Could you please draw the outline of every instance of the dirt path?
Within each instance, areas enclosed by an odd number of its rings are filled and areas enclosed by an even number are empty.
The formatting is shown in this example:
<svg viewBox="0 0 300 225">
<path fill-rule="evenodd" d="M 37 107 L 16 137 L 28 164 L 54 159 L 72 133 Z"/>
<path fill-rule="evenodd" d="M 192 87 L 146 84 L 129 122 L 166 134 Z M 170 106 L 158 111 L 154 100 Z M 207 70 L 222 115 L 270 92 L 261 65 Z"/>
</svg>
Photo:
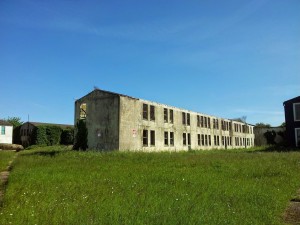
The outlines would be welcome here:
<svg viewBox="0 0 300 225">
<path fill-rule="evenodd" d="M 289 205 L 284 214 L 284 219 L 286 223 L 293 225 L 300 225 L 300 189 L 299 189 L 296 197 L 290 201 Z"/>
<path fill-rule="evenodd" d="M 12 164 L 15 159 L 16 159 L 17 155 L 17 152 L 13 159 L 9 162 L 7 167 L 5 171 L 1 172 L 0 173 L 0 206 L 2 206 L 4 195 L 5 189 L 8 182 L 9 175 L 12 168 Z"/>
</svg>

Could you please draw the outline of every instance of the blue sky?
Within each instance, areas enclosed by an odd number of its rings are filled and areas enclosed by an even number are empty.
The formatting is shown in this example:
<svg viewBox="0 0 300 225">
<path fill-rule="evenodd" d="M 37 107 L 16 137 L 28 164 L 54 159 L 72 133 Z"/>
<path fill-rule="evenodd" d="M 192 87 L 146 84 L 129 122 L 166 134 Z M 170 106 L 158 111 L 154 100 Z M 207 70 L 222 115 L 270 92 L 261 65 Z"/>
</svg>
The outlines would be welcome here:
<svg viewBox="0 0 300 225">
<path fill-rule="evenodd" d="M 26 121 L 29 114 L 31 121 L 72 124 L 74 119 L 74 101 L 93 90 L 94 85 L 98 88 L 208 114 L 228 118 L 247 116 L 247 122 L 254 124 L 260 122 L 269 123 L 274 126 L 284 123 L 283 101 L 300 95 L 300 0 L 191 0 L 187 1 L 171 0 L 126 0 L 97 1 L 67 0 L 1 0 L 0 5 L 0 75 L 1 79 L 0 92 L 0 118 L 17 116 Z"/>
</svg>

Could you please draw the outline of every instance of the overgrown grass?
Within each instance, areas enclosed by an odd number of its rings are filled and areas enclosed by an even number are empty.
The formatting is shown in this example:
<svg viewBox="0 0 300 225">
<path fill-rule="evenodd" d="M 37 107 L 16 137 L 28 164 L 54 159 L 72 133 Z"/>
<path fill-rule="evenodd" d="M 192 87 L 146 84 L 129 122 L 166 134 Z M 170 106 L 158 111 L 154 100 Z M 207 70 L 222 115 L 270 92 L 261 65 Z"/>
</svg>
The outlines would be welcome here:
<svg viewBox="0 0 300 225">
<path fill-rule="evenodd" d="M 12 160 L 16 153 L 12 151 L 0 151 L 0 172 L 6 170 L 7 167 L 10 161 Z"/>
<path fill-rule="evenodd" d="M 22 152 L 16 160 L 11 174 L 4 201 L 4 206 L 0 211 L 0 224 L 153 224 L 283 224 L 281 217 L 290 199 L 300 186 L 300 152 L 264 152 L 239 150 L 231 151 L 203 151 L 172 153 L 148 153 L 112 152 L 108 153 L 86 152 L 77 152 L 54 148 L 47 148 L 47 150 L 39 149 Z"/>
</svg>

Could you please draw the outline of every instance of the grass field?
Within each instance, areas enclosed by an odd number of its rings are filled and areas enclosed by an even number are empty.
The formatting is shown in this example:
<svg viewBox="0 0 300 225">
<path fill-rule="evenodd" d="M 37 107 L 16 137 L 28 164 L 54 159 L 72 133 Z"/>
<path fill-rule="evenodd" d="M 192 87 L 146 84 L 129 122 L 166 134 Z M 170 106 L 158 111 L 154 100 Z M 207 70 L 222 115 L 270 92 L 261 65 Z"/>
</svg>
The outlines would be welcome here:
<svg viewBox="0 0 300 225">
<path fill-rule="evenodd" d="M 5 194 L 4 205 L 0 210 L 0 224 L 175 224 L 283 224 L 282 215 L 289 201 L 300 186 L 300 152 L 273 152 L 237 150 L 233 151 L 205 151 L 173 153 L 143 153 L 115 152 L 107 153 L 66 151 L 61 147 L 52 147 L 21 152 L 15 161 L 7 189 Z"/>
</svg>

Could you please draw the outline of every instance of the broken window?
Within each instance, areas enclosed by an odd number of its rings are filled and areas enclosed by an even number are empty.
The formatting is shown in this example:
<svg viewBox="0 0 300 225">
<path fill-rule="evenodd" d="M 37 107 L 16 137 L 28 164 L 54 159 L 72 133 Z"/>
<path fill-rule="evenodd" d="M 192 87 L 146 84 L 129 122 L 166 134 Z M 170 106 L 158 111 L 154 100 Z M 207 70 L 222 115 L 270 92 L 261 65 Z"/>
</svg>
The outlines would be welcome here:
<svg viewBox="0 0 300 225">
<path fill-rule="evenodd" d="M 156 131 L 152 130 L 150 132 L 150 144 L 151 146 L 155 146 L 155 132 Z"/>
<path fill-rule="evenodd" d="M 86 112 L 87 106 L 86 108 L 86 103 L 84 103 L 80 105 L 80 119 L 86 119 Z"/>
<path fill-rule="evenodd" d="M 207 120 L 208 126 L 208 128 L 211 128 L 211 122 L 209 116 L 208 118 L 208 122 Z"/>
<path fill-rule="evenodd" d="M 167 123 L 168 123 L 168 109 L 164 108 L 164 122 Z"/>
<path fill-rule="evenodd" d="M 184 112 L 182 112 L 182 124 L 185 125 L 186 125 L 186 113 Z"/>
<path fill-rule="evenodd" d="M 183 133 L 183 145 L 186 146 L 186 133 Z"/>
<path fill-rule="evenodd" d="M 173 110 L 170 110 L 170 123 L 173 123 L 174 120 L 173 115 Z"/>
<path fill-rule="evenodd" d="M 207 128 L 207 117 L 204 117 L 204 127 Z"/>
<path fill-rule="evenodd" d="M 202 115 L 200 118 L 200 126 L 203 127 L 204 125 L 204 120 Z"/>
<path fill-rule="evenodd" d="M 170 145 L 173 146 L 174 146 L 174 132 L 170 132 Z"/>
<path fill-rule="evenodd" d="M 198 139 L 198 146 L 202 145 L 201 144 L 201 135 L 199 134 L 197 135 Z"/>
<path fill-rule="evenodd" d="M 148 130 L 143 130 L 143 146 L 148 146 Z"/>
<path fill-rule="evenodd" d="M 190 123 L 190 113 L 187 113 L 187 124 L 189 127 Z"/>
<path fill-rule="evenodd" d="M 201 136 L 201 143 L 203 147 L 205 145 L 205 141 L 203 133 Z"/>
<path fill-rule="evenodd" d="M 164 143 L 167 147 L 168 143 L 168 132 L 164 132 Z"/>
<path fill-rule="evenodd" d="M 188 144 L 190 147 L 191 143 L 191 135 L 192 134 L 188 133 Z"/>
<path fill-rule="evenodd" d="M 208 135 L 208 141 L 210 147 L 211 145 L 211 135 Z"/>
<path fill-rule="evenodd" d="M 207 147 L 208 143 L 208 138 L 206 134 L 205 136 L 205 144 Z"/>
<path fill-rule="evenodd" d="M 147 104 L 143 104 L 143 119 L 148 120 L 148 105 Z"/>
<path fill-rule="evenodd" d="M 151 105 L 150 106 L 150 120 L 155 121 L 155 106 Z"/>
<path fill-rule="evenodd" d="M 200 117 L 201 116 L 197 115 L 197 127 L 200 127 Z"/>
</svg>

